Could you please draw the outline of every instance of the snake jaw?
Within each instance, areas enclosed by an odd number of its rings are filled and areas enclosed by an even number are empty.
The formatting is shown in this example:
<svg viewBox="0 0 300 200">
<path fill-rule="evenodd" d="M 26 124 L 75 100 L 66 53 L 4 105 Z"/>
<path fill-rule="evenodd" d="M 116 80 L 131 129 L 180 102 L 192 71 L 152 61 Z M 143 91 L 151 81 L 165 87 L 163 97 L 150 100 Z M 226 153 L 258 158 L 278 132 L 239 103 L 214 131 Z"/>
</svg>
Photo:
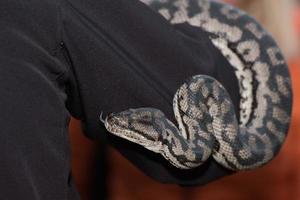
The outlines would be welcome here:
<svg viewBox="0 0 300 200">
<path fill-rule="evenodd" d="M 147 149 L 156 153 L 161 153 L 162 147 L 162 143 L 159 136 L 153 135 L 150 134 L 150 131 L 145 133 L 135 129 L 132 125 L 133 122 L 129 122 L 128 117 L 133 110 L 134 112 L 134 109 L 129 109 L 129 111 L 125 111 L 118 113 L 110 113 L 104 120 L 104 124 L 108 132 L 112 133 L 114 135 L 142 146 Z M 142 122 L 142 119 L 135 116 L 134 115 L 134 120 L 141 120 Z"/>
</svg>

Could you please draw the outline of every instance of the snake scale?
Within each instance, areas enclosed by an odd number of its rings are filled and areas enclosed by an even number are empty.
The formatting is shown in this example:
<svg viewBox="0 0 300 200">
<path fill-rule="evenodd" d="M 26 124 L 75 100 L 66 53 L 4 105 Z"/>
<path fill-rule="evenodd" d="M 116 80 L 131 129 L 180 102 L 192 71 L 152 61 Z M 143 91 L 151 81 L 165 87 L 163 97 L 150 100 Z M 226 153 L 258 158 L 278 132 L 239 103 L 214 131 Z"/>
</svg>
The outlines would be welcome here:
<svg viewBox="0 0 300 200">
<path fill-rule="evenodd" d="M 117 136 L 143 146 L 149 150 L 160 154 L 174 166 L 181 169 L 190 169 L 200 166 L 211 156 L 222 166 L 234 171 L 252 169 L 264 165 L 274 158 L 279 151 L 286 138 L 290 121 L 292 102 L 291 82 L 287 64 L 278 46 L 271 36 L 256 20 L 240 10 L 232 6 L 218 1 L 200 0 L 140 0 L 156 11 L 172 24 L 187 23 L 192 26 L 197 27 L 209 33 L 211 42 L 224 56 L 234 69 L 238 81 L 240 97 L 240 117 L 237 119 L 229 94 L 223 86 L 215 79 L 209 76 L 200 74 L 187 78 L 176 92 L 173 101 L 173 109 L 177 125 L 168 120 L 162 111 L 149 107 L 133 108 L 117 113 L 111 113 L 102 120 L 107 130 Z"/>
</svg>

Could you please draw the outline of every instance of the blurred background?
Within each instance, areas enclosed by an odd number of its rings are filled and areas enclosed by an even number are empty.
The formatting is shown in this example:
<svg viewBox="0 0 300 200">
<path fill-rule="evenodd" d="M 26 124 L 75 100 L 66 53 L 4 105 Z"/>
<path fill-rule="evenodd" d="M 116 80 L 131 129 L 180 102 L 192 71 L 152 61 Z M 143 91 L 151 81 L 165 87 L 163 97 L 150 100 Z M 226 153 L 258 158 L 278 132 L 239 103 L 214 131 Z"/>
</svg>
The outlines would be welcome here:
<svg viewBox="0 0 300 200">
<path fill-rule="evenodd" d="M 80 122 L 72 118 L 69 130 L 72 148 L 72 161 L 73 173 L 77 188 L 83 200 L 101 199 L 120 200 L 144 200 L 151 199 L 194 200 L 198 199 L 219 200 L 246 200 L 261 199 L 266 200 L 270 199 L 275 200 L 300 200 L 300 77 L 300 53 L 299 49 L 300 41 L 300 2 L 295 0 L 227 0 L 227 2 L 235 5 L 246 11 L 257 19 L 273 36 L 283 51 L 288 61 L 293 82 L 294 100 L 292 119 L 290 131 L 285 144 L 277 157 L 269 164 L 259 169 L 228 176 L 203 186 L 183 188 L 175 185 L 162 184 L 149 178 L 136 168 L 128 161 L 120 155 L 117 151 L 98 142 L 92 141 L 85 137 L 80 128 Z"/>
</svg>

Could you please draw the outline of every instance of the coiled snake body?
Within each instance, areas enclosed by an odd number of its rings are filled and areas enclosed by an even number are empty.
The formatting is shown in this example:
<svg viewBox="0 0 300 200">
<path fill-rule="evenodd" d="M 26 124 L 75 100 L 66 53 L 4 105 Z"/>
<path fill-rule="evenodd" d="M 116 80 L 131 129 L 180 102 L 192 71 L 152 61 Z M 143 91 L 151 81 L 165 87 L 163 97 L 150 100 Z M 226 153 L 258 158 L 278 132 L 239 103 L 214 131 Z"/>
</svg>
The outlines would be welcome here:
<svg viewBox="0 0 300 200">
<path fill-rule="evenodd" d="M 286 137 L 290 121 L 292 98 L 291 85 L 288 67 L 278 47 L 270 35 L 252 18 L 245 13 L 229 5 L 215 1 L 201 0 L 141 0 L 159 13 L 172 24 L 186 23 L 199 28 L 211 34 L 210 40 L 220 51 L 224 55 L 235 70 L 235 74 L 239 82 L 240 102 L 240 119 L 237 120 L 230 97 L 225 88 L 214 78 L 204 75 L 196 75 L 186 80 L 174 95 L 173 108 L 178 125 L 173 124 L 160 110 L 148 107 L 130 109 L 117 113 L 111 113 L 104 120 L 105 127 L 110 133 L 138 144 L 165 157 L 175 167 L 183 169 L 190 169 L 201 165 L 212 155 L 217 162 L 228 169 L 235 170 L 250 169 L 264 165 L 278 153 Z"/>
</svg>

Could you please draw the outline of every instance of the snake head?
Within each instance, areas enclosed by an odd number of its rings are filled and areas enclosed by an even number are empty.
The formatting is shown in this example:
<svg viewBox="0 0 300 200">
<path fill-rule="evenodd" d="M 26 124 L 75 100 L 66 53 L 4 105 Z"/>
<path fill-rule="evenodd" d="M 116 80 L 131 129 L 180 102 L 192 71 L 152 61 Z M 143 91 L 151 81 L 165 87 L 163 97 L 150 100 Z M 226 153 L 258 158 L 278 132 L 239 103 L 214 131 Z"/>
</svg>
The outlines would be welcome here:
<svg viewBox="0 0 300 200">
<path fill-rule="evenodd" d="M 162 147 L 161 139 L 161 135 L 157 126 L 157 119 L 161 116 L 162 112 L 156 109 L 152 108 L 138 108 L 136 109 L 130 109 L 117 113 L 112 113 L 108 115 L 105 119 L 104 124 L 107 130 L 111 133 L 117 136 L 135 143 L 141 145 L 150 150 L 159 153 Z"/>
</svg>

